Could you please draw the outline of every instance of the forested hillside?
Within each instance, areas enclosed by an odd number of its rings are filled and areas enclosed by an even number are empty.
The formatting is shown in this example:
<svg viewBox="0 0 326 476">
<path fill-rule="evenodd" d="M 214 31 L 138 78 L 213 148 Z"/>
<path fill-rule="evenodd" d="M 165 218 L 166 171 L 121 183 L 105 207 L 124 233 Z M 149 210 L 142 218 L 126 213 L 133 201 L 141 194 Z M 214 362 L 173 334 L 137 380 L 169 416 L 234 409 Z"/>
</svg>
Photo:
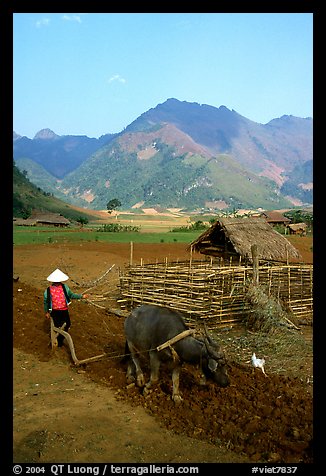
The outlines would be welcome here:
<svg viewBox="0 0 326 476">
<path fill-rule="evenodd" d="M 45 192 L 40 188 L 32 184 L 26 176 L 26 173 L 20 171 L 14 163 L 13 166 L 13 216 L 19 218 L 27 218 L 35 212 L 47 212 L 60 213 L 65 217 L 72 220 L 76 220 L 80 217 L 87 217 L 88 215 L 75 210 L 68 204 L 50 194 L 52 193 Z"/>
</svg>

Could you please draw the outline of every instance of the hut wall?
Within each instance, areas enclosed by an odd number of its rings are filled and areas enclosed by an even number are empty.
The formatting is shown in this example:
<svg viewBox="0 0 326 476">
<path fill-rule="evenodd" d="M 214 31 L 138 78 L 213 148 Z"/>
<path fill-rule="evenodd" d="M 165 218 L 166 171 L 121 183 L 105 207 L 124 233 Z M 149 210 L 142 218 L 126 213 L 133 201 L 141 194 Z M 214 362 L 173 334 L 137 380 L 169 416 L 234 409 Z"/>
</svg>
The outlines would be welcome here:
<svg viewBox="0 0 326 476">
<path fill-rule="evenodd" d="M 189 321 L 201 319 L 205 319 L 210 327 L 214 327 L 231 322 L 239 321 L 251 311 L 246 299 L 247 287 L 253 275 L 253 270 L 251 266 L 217 264 L 205 261 L 194 261 L 175 263 L 166 263 L 145 264 L 130 266 L 120 276 L 120 290 L 121 296 L 119 300 L 121 307 L 132 308 L 142 303 L 154 304 L 169 307 L 183 312 Z M 305 319 L 311 319 L 313 310 L 313 280 L 312 265 L 266 265 L 259 268 L 259 284 L 264 286 L 269 295 L 275 296 L 296 316 Z"/>
</svg>

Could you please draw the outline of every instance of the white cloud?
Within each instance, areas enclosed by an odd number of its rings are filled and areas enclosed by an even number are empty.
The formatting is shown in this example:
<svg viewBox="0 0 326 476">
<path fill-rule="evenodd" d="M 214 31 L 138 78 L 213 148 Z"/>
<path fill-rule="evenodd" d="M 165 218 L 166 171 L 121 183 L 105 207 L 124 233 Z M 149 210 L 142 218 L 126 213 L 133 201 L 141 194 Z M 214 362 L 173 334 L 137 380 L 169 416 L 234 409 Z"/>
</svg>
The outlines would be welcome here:
<svg viewBox="0 0 326 476">
<path fill-rule="evenodd" d="M 126 83 L 126 79 L 122 77 L 118 74 L 117 74 L 113 75 L 113 76 L 109 78 L 108 82 L 111 83 L 115 81 L 117 81 L 124 84 Z"/>
<path fill-rule="evenodd" d="M 37 27 L 39 28 L 43 26 L 48 26 L 50 22 L 50 19 L 48 18 L 42 18 L 42 19 L 37 21 L 36 24 Z"/>
<path fill-rule="evenodd" d="M 62 19 L 66 21 L 74 21 L 78 23 L 81 23 L 82 21 L 80 15 L 68 15 L 66 14 L 62 16 Z"/>
</svg>

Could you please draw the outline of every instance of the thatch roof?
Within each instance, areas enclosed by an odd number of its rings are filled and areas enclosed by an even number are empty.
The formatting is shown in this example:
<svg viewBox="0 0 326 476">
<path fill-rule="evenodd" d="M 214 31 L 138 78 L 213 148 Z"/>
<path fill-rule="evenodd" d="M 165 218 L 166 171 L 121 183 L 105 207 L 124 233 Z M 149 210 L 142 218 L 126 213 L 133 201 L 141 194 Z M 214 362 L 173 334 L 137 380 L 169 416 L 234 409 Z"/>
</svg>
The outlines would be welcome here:
<svg viewBox="0 0 326 476">
<path fill-rule="evenodd" d="M 34 215 L 34 220 L 38 223 L 48 224 L 55 225 L 64 225 L 66 226 L 70 224 L 70 221 L 60 214 L 58 213 L 43 213 L 45 214 L 40 214 Z"/>
<path fill-rule="evenodd" d="M 29 218 L 25 219 L 19 218 L 14 218 L 13 220 L 15 225 L 36 226 L 39 222 L 40 224 L 59 225 L 68 226 L 71 222 L 59 213 L 52 213 L 41 213 L 35 214 Z"/>
<path fill-rule="evenodd" d="M 307 224 L 303 222 L 302 223 L 298 223 L 292 224 L 287 225 L 289 229 L 293 230 L 291 231 L 306 230 L 307 226 Z"/>
<path fill-rule="evenodd" d="M 193 250 L 205 254 L 218 256 L 219 255 L 230 255 L 235 254 L 247 260 L 251 261 L 252 255 L 251 250 L 251 246 L 256 244 L 258 248 L 258 256 L 260 260 L 277 261 L 297 260 L 301 258 L 297 249 L 282 235 L 273 229 L 271 225 L 266 222 L 266 219 L 260 218 L 221 218 L 195 240 L 191 244 Z"/>
<path fill-rule="evenodd" d="M 13 223 L 18 226 L 35 226 L 37 222 L 36 221 L 35 219 L 30 219 L 32 218 L 27 219 L 19 218 L 14 218 Z"/>
</svg>

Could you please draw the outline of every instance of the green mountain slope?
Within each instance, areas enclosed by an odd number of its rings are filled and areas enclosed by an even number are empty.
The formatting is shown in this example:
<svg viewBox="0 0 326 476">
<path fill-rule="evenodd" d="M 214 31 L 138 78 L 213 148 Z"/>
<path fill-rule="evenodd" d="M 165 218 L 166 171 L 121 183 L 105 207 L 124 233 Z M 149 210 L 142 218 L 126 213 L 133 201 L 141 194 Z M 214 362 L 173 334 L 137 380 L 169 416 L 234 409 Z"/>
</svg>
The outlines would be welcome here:
<svg viewBox="0 0 326 476">
<path fill-rule="evenodd" d="M 119 199 L 124 208 L 130 208 L 138 202 L 143 200 L 145 206 L 179 207 L 193 209 L 199 207 L 206 207 L 208 202 L 224 201 L 231 208 L 249 207 L 254 208 L 260 207 L 267 208 L 286 207 L 291 204 L 275 190 L 275 183 L 264 177 L 259 177 L 245 169 L 230 156 L 221 154 L 215 157 L 204 157 L 198 154 L 178 154 L 175 147 L 160 142 L 159 131 L 152 154 L 147 160 L 139 159 L 140 148 L 137 153 L 124 150 L 117 140 L 106 148 L 99 151 L 74 172 L 65 177 L 60 186 L 70 190 L 69 195 L 74 199 L 80 199 L 87 194 L 88 198 L 93 197 L 90 206 L 97 209 L 105 208 L 108 201 L 113 198 Z"/>
<path fill-rule="evenodd" d="M 80 217 L 89 218 L 89 215 L 75 210 L 68 204 L 44 191 L 30 182 L 26 176 L 13 163 L 13 216 L 16 217 L 25 218 L 29 217 L 32 213 L 37 211 L 59 213 L 65 217 L 72 220 L 76 220 Z"/>
</svg>

